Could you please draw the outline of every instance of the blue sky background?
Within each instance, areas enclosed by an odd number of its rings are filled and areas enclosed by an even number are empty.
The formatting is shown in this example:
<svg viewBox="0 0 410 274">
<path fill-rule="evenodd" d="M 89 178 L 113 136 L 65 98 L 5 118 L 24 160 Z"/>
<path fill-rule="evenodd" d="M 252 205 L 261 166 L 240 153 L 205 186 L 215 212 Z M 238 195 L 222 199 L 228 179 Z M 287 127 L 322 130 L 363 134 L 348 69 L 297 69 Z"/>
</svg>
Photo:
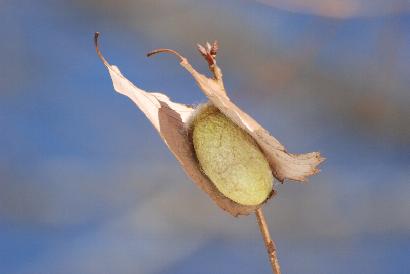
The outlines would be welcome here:
<svg viewBox="0 0 410 274">
<path fill-rule="evenodd" d="M 2 0 L 0 8 L 0 273 L 42 274 L 71 273 L 154 273 L 163 274 L 206 273 L 269 273 L 270 269 L 254 216 L 234 218 L 222 211 L 186 177 L 176 161 L 142 113 L 126 98 L 115 93 L 108 75 L 95 53 L 92 40 L 95 31 L 101 31 L 101 49 L 111 63 L 118 65 L 126 76 L 143 89 L 164 92 L 176 102 L 200 103 L 206 100 L 191 78 L 174 59 L 164 56 L 148 59 L 144 53 L 159 47 L 175 48 L 189 58 L 193 65 L 205 72 L 207 68 L 196 51 L 195 43 L 216 40 L 220 42 L 219 63 L 223 70 L 227 90 L 233 100 L 262 124 L 294 153 L 320 151 L 327 159 L 320 174 L 311 178 L 308 184 L 287 183 L 276 187 L 279 194 L 266 205 L 265 210 L 284 273 L 408 273 L 410 269 L 410 79 L 410 9 L 407 1 L 346 1 L 342 8 L 334 1 L 232 1 L 130 1 L 56 1 Z"/>
</svg>

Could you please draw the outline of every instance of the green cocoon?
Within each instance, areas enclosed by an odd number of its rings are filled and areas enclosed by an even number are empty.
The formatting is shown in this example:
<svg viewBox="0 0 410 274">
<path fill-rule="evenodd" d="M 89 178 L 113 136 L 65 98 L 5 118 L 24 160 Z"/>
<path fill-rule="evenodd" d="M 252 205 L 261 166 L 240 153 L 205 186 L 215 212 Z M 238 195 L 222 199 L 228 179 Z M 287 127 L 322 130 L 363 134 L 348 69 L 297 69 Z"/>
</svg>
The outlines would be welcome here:
<svg viewBox="0 0 410 274">
<path fill-rule="evenodd" d="M 268 162 L 256 143 L 249 135 L 213 106 L 207 106 L 199 112 L 192 123 L 192 135 L 193 143 L 196 155 L 202 170 L 214 184 L 223 195 L 236 202 L 243 205 L 259 205 L 267 199 L 272 190 L 273 176 Z"/>
</svg>

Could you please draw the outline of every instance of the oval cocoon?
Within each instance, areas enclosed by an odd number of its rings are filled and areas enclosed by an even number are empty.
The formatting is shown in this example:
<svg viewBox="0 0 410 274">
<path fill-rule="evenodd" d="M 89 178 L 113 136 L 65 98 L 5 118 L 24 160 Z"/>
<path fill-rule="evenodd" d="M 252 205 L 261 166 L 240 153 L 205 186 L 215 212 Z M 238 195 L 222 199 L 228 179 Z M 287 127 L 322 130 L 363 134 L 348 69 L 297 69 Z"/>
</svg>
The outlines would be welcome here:
<svg viewBox="0 0 410 274">
<path fill-rule="evenodd" d="M 250 136 L 212 105 L 205 107 L 199 111 L 192 124 L 192 136 L 195 152 L 200 165 L 203 171 L 223 195 L 236 202 L 243 205 L 257 205 L 262 203 L 268 198 L 273 186 L 273 176 L 268 162 L 256 143 L 251 136 Z"/>
</svg>

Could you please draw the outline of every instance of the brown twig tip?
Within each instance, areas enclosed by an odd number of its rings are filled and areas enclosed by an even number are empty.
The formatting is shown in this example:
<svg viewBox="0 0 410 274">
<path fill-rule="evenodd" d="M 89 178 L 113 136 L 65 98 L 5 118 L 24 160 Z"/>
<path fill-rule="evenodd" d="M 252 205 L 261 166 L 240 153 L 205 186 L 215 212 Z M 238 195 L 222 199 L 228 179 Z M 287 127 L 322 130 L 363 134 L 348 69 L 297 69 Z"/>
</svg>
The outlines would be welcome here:
<svg viewBox="0 0 410 274">
<path fill-rule="evenodd" d="M 161 48 L 159 49 L 157 49 L 152 51 L 148 53 L 147 52 L 147 57 L 151 57 L 153 55 L 160 53 L 168 53 L 176 55 L 180 60 L 181 61 L 183 61 L 185 58 L 180 54 L 176 51 L 171 49 Z"/>
<path fill-rule="evenodd" d="M 99 38 L 100 34 L 99 32 L 95 32 L 94 37 L 94 43 L 96 51 L 98 56 L 105 66 L 109 66 L 109 64 L 102 54 L 99 48 Z"/>
</svg>

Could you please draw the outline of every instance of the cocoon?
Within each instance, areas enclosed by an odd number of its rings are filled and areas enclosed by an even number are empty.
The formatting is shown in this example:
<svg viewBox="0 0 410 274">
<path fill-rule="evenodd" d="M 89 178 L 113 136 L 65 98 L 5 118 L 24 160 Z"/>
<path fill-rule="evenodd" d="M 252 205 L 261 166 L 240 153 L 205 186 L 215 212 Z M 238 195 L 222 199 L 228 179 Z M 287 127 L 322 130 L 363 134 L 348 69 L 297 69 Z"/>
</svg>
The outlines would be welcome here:
<svg viewBox="0 0 410 274">
<path fill-rule="evenodd" d="M 196 156 L 202 170 L 222 194 L 233 201 L 243 205 L 258 205 L 264 202 L 269 196 L 272 190 L 273 184 L 273 177 L 271 169 L 267 160 L 252 137 L 235 124 L 215 107 L 208 103 L 207 105 L 200 107 L 192 121 L 191 128 L 191 132 L 193 144 Z"/>
</svg>

